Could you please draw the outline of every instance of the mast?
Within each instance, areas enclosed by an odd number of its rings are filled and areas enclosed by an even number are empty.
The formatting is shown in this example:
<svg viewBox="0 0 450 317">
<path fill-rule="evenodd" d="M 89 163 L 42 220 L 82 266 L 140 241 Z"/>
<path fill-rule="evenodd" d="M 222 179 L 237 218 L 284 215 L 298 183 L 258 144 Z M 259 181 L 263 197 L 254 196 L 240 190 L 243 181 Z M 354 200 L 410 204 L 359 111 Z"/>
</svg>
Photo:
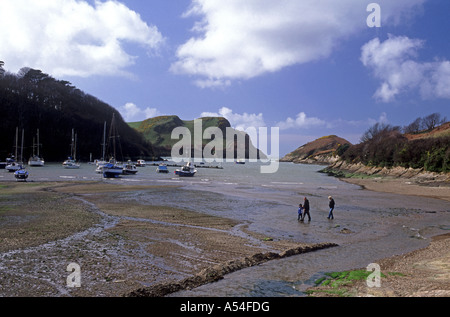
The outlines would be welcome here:
<svg viewBox="0 0 450 317">
<path fill-rule="evenodd" d="M 77 134 L 75 134 L 75 138 L 74 151 L 74 160 L 76 163 L 76 154 L 77 140 Z"/>
<path fill-rule="evenodd" d="M 74 153 L 74 129 L 72 129 L 72 133 L 71 144 L 71 154 L 70 154 L 72 157 L 73 160 L 74 158 L 73 159 Z"/>
<path fill-rule="evenodd" d="M 103 143 L 102 156 L 102 160 L 104 163 L 105 159 L 106 143 L 106 120 L 104 123 Z"/>
<path fill-rule="evenodd" d="M 18 127 L 16 127 L 16 135 L 15 150 L 15 159 L 17 162 L 18 158 Z"/>
<path fill-rule="evenodd" d="M 40 145 L 39 140 L 39 129 L 37 129 L 37 155 L 40 159 L 40 153 L 39 149 Z"/>
<path fill-rule="evenodd" d="M 24 128 L 22 131 L 21 149 L 21 154 L 20 159 L 21 157 L 21 163 L 23 163 L 23 153 L 24 137 Z"/>
</svg>

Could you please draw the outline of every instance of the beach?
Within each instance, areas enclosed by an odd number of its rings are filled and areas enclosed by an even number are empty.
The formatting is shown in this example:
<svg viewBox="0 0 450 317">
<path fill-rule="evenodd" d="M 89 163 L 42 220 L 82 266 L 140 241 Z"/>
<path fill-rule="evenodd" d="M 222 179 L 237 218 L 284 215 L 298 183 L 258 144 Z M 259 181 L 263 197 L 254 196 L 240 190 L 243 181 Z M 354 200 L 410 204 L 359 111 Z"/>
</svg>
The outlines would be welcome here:
<svg viewBox="0 0 450 317">
<path fill-rule="evenodd" d="M 273 217 L 286 216 L 285 205 L 262 203 L 256 207 L 251 199 L 230 200 L 230 196 L 216 196 L 214 184 L 204 179 L 197 181 L 201 189 L 183 189 L 184 184 L 176 181 L 158 184 L 139 183 L 134 181 L 116 183 L 99 180 L 81 181 L 39 181 L 26 183 L 0 182 L 0 295 L 8 297 L 27 296 L 121 297 L 126 296 L 177 296 L 177 292 L 186 291 L 224 279 L 228 274 L 266 263 L 275 263 L 279 260 L 324 249 L 335 248 L 335 239 L 354 241 L 372 239 L 364 232 L 373 225 L 353 223 L 354 214 L 347 223 L 350 229 L 326 222 L 319 222 L 316 209 L 310 226 L 291 222 L 273 221 Z M 370 293 L 362 286 L 357 296 L 417 296 L 422 293 L 431 296 L 448 296 L 448 235 L 440 238 L 427 247 L 380 261 L 383 270 L 401 272 L 400 267 L 406 270 L 403 276 L 389 276 L 389 287 Z M 440 183 L 438 192 L 430 185 L 404 184 L 409 180 L 387 179 L 344 179 L 367 190 L 388 191 L 389 202 L 397 190 L 400 195 L 427 196 L 448 201 L 448 190 Z M 297 200 L 298 191 L 292 196 L 290 187 L 295 183 L 300 189 L 301 183 L 285 182 L 268 183 L 263 192 L 259 189 L 253 194 L 264 200 Z M 67 269 L 70 263 L 77 263 L 81 270 L 81 287 L 68 287 L 68 278 L 71 273 Z M 241 215 L 241 210 L 251 210 L 268 207 L 270 219 L 264 216 Z M 186 194 L 194 195 L 199 202 L 195 205 L 177 203 L 176 199 L 184 199 Z M 386 215 L 386 225 L 398 216 L 409 212 L 390 207 L 394 215 Z M 313 205 L 317 210 L 317 199 L 325 186 L 318 185 L 317 191 L 308 194 L 314 201 Z M 232 184 L 237 187 L 240 196 L 254 187 Z M 329 240 L 316 239 L 314 231 L 320 228 Z M 335 179 L 319 175 L 326 182 L 331 182 L 327 188 L 334 189 Z M 429 212 L 415 210 L 412 217 L 430 216 Z M 430 266 L 439 273 L 440 279 L 430 279 Z M 304 232 L 290 232 L 291 228 L 299 227 Z M 221 191 L 231 186 L 226 183 L 218 187 Z M 425 270 L 415 270 L 419 261 L 421 265 Z M 182 292 L 183 296 L 198 296 Z M 290 172 L 290 165 L 285 165 L 286 171 Z M 342 218 L 339 208 L 336 216 Z M 419 288 L 410 287 L 418 282 Z M 405 196 L 397 196 L 400 202 Z M 377 235 L 384 236 L 383 229 Z M 364 191 L 356 191 L 361 196 Z"/>
<path fill-rule="evenodd" d="M 364 279 L 347 285 L 341 286 L 339 291 L 330 286 L 311 288 L 313 297 L 341 296 L 368 297 L 450 297 L 450 233 L 432 237 L 427 247 L 404 254 L 383 259 L 376 262 L 380 265 L 381 273 L 385 273 L 381 279 L 381 287 L 369 287 Z M 343 181 L 360 186 L 367 190 L 424 197 L 430 197 L 450 201 L 450 184 L 441 182 L 433 183 L 434 182 L 420 183 L 409 179 L 382 177 L 374 179 L 370 178 L 344 178 Z M 450 204 L 448 209 L 450 213 Z"/>
<path fill-rule="evenodd" d="M 2 219 L 0 230 L 1 251 L 0 292 L 1 296 L 136 296 L 148 294 L 155 286 L 172 285 L 193 276 L 207 269 L 215 268 L 218 278 L 227 272 L 262 263 L 270 259 L 297 254 L 329 246 L 306 244 L 285 240 L 274 240 L 249 231 L 246 226 L 234 220 L 169 207 L 145 205 L 138 203 L 123 203 L 113 197 L 120 192 L 136 192 L 148 190 L 177 190 L 172 186 L 119 186 L 94 182 L 84 183 L 14 183 L 2 184 L 0 212 Z M 81 266 L 81 288 L 66 288 L 66 281 L 69 274 L 66 269 L 71 262 Z M 177 290 L 193 287 L 191 283 Z M 167 292 L 153 295 L 166 295 Z"/>
</svg>

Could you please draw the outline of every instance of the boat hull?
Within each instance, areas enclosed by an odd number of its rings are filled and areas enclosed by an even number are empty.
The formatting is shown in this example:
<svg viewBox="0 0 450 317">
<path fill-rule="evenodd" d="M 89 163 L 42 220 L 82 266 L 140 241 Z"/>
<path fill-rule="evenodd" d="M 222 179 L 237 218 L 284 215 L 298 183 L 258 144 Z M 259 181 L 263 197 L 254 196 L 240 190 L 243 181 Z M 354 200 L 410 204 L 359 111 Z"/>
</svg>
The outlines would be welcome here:
<svg viewBox="0 0 450 317">
<path fill-rule="evenodd" d="M 197 173 L 195 172 L 187 172 L 178 170 L 174 172 L 176 173 L 175 174 L 181 177 L 192 177 Z"/>
<path fill-rule="evenodd" d="M 27 180 L 29 175 L 27 171 L 23 170 L 19 170 L 14 173 L 15 177 L 18 181 L 23 180 L 21 181 L 25 181 Z"/>
<path fill-rule="evenodd" d="M 104 179 L 105 178 L 116 178 L 121 177 L 119 176 L 123 174 L 123 168 L 121 167 L 116 166 L 112 164 L 108 164 L 104 166 L 103 166 L 102 170 Z"/>
</svg>

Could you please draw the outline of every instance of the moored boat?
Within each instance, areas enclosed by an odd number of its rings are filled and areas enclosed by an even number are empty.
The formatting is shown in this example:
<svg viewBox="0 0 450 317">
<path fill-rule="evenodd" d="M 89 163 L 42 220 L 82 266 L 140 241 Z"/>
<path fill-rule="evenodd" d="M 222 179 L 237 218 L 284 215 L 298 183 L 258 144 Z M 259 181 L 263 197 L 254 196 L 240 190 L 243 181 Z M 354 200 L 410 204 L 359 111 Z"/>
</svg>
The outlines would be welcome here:
<svg viewBox="0 0 450 317">
<path fill-rule="evenodd" d="M 134 164 L 130 161 L 128 161 L 123 167 L 123 174 L 128 175 L 133 175 L 137 173 L 138 171 L 136 165 Z"/>
<path fill-rule="evenodd" d="M 76 161 L 76 139 L 77 137 L 75 133 L 74 135 L 74 129 L 72 129 L 72 135 L 71 152 L 71 156 L 69 156 L 67 160 L 62 163 L 63 167 L 67 169 L 76 169 L 80 168 L 80 164 L 77 164 Z"/>
<path fill-rule="evenodd" d="M 22 166 L 22 168 L 16 171 L 15 172 L 14 174 L 17 181 L 26 181 L 28 178 L 29 174 Z"/>
<path fill-rule="evenodd" d="M 141 167 L 145 167 L 146 165 L 146 164 L 145 160 L 141 159 L 140 158 L 137 162 L 136 166 Z"/>
<path fill-rule="evenodd" d="M 181 167 L 181 169 L 177 169 L 175 172 L 175 174 L 181 177 L 193 177 L 196 173 L 197 171 L 192 163 L 193 162 L 188 162 L 186 165 Z"/>
<path fill-rule="evenodd" d="M 157 172 L 160 173 L 169 173 L 169 172 L 168 168 L 166 164 L 159 164 L 159 165 L 156 169 Z"/>
<path fill-rule="evenodd" d="M 103 177 L 106 178 L 116 178 L 123 174 L 123 167 L 113 163 L 108 163 L 104 165 L 103 164 L 102 169 Z"/>
<path fill-rule="evenodd" d="M 41 167 L 45 165 L 45 163 L 44 159 L 40 157 L 40 152 L 39 133 L 39 128 L 37 131 L 37 144 L 35 144 L 35 140 L 33 137 L 33 154 L 28 161 L 28 165 L 31 167 Z M 34 149 L 37 148 L 37 154 L 35 154 Z"/>
</svg>

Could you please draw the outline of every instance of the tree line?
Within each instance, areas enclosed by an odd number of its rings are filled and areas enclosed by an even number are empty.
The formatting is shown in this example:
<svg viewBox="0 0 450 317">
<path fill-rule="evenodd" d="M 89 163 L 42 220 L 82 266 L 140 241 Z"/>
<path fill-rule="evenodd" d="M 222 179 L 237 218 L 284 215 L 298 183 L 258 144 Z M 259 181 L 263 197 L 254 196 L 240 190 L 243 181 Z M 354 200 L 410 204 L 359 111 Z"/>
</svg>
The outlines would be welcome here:
<svg viewBox="0 0 450 317">
<path fill-rule="evenodd" d="M 414 134 L 429 132 L 446 122 L 446 118 L 442 118 L 440 114 L 435 113 L 424 118 L 418 118 L 412 123 L 404 127 L 388 125 L 390 124 L 377 123 L 368 129 L 363 135 L 361 139 L 361 143 L 343 148 L 337 150 L 343 160 L 349 163 L 362 163 L 368 166 L 389 167 L 422 168 L 427 171 L 434 172 L 450 172 L 450 137 L 449 133 L 433 137 L 410 139 L 406 137 L 405 133 Z"/>
<path fill-rule="evenodd" d="M 86 161 L 90 159 L 91 154 L 94 159 L 101 158 L 104 126 L 105 121 L 109 127 L 114 113 L 124 159 L 149 158 L 155 156 L 152 145 L 143 138 L 141 134 L 128 126 L 117 110 L 93 96 L 87 94 L 75 87 L 68 81 L 58 80 L 39 70 L 24 67 L 17 74 L 4 71 L 4 63 L 0 61 L 0 110 L 1 114 L 0 131 L 0 160 L 4 159 L 9 155 L 14 152 L 16 127 L 25 131 L 24 161 L 32 154 L 33 137 L 39 128 L 41 148 L 40 152 L 47 161 L 62 161 L 70 154 L 72 132 L 73 128 L 77 135 L 77 157 Z"/>
</svg>

